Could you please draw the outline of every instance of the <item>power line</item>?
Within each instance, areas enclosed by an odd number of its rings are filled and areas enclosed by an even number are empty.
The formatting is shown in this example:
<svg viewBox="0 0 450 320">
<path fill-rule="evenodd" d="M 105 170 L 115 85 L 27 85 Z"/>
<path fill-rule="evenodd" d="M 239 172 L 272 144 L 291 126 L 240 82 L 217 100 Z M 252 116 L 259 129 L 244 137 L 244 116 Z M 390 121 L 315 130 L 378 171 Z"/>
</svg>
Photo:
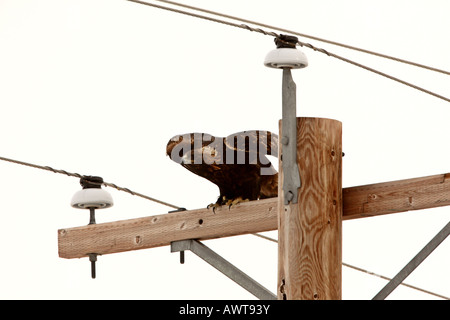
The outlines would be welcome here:
<svg viewBox="0 0 450 320">
<path fill-rule="evenodd" d="M 226 14 L 192 6 L 172 1 L 164 0 L 153 0 L 156 1 L 161 2 L 185 8 L 218 16 L 254 25 L 279 31 L 322 42 L 330 44 L 352 50 L 380 57 L 402 63 L 425 69 L 432 71 L 450 75 L 450 71 L 440 69 L 415 62 L 380 53 L 365 49 L 322 38 L 298 32 L 291 30 L 270 25 Z"/>
<path fill-rule="evenodd" d="M 299 41 L 300 46 L 305 46 L 312 49 L 323 53 L 353 65 L 371 72 L 382 76 L 410 87 L 443 100 L 449 102 L 450 102 L 450 99 L 441 95 L 408 82 L 375 69 L 364 65 L 346 58 L 330 52 L 315 47 L 309 44 L 302 43 Z"/>
<path fill-rule="evenodd" d="M 347 267 L 361 272 L 366 273 L 373 276 L 378 277 L 384 280 L 391 281 L 392 279 L 388 277 L 369 271 L 366 270 L 349 264 L 343 263 L 342 264 Z M 424 293 L 432 295 L 446 300 L 450 300 L 450 298 L 418 287 L 407 284 L 403 282 L 399 284 L 410 288 L 416 290 L 420 291 Z"/>
<path fill-rule="evenodd" d="M 327 55 L 366 70 L 387 78 L 425 93 L 450 103 L 450 99 L 426 89 L 385 73 L 351 60 L 333 53 L 324 49 L 316 47 L 311 44 L 298 41 L 299 45 Z M 278 38 L 280 35 L 272 31 L 268 31 L 258 28 L 251 27 L 244 24 L 239 24 L 198 14 L 177 9 L 137 0 L 125 0 L 132 2 L 165 10 L 206 20 L 251 31 Z"/>
<path fill-rule="evenodd" d="M 63 170 L 57 169 L 47 166 L 43 166 L 30 163 L 11 159 L 0 156 L 0 160 L 13 163 L 22 165 L 38 169 L 49 171 L 54 173 L 63 174 L 71 177 L 82 178 L 86 176 L 76 173 L 74 173 Z M 140 197 L 160 204 L 177 209 L 180 209 L 180 207 L 174 205 L 154 198 L 145 195 L 131 190 L 127 188 L 120 187 L 115 184 L 107 182 L 103 182 L 102 185 L 114 188 L 120 191 L 126 192 L 132 195 Z M 94 183 L 96 182 L 91 182 Z"/>
<path fill-rule="evenodd" d="M 388 277 L 369 271 L 349 264 L 342 262 L 342 265 L 360 272 L 365 273 L 372 276 L 378 277 L 384 280 L 391 281 L 392 279 Z M 421 288 L 408 284 L 402 282 L 399 284 L 409 288 L 431 295 L 447 300 L 450 300 L 450 298 L 430 291 Z M 264 239 L 273 242 L 278 243 L 278 240 L 259 234 L 251 234 L 253 235 Z"/>
</svg>

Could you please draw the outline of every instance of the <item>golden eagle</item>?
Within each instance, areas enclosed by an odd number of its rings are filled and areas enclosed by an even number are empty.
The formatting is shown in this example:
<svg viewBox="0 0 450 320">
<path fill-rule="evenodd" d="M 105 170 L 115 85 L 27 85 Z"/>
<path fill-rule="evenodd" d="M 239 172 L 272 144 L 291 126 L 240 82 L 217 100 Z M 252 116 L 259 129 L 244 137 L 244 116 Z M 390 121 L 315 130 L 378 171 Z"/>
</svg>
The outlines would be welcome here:
<svg viewBox="0 0 450 320">
<path fill-rule="evenodd" d="M 166 152 L 170 158 L 192 172 L 210 181 L 219 187 L 220 194 L 216 203 L 211 205 L 214 209 L 219 206 L 226 205 L 230 206 L 240 202 L 275 197 L 278 193 L 278 174 L 266 155 L 278 157 L 278 136 L 270 132 L 253 130 L 235 133 L 226 137 L 217 137 L 204 133 L 191 133 L 175 136 L 167 143 Z"/>
</svg>

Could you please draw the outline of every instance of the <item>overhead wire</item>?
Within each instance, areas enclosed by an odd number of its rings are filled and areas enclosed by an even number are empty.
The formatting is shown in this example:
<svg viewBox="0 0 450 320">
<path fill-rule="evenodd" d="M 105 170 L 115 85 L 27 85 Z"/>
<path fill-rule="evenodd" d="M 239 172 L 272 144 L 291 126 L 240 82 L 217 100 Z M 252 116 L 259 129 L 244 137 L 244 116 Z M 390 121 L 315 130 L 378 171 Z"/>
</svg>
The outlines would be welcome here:
<svg viewBox="0 0 450 320">
<path fill-rule="evenodd" d="M 45 166 L 39 165 L 17 160 L 12 159 L 0 156 L 0 160 L 17 164 L 34 168 L 49 171 L 55 173 L 66 175 L 71 177 L 82 178 L 87 176 L 76 173 L 69 172 L 65 170 L 55 169 L 49 166 Z M 174 205 L 154 198 L 145 195 L 131 190 L 130 189 L 118 186 L 115 183 L 104 182 L 100 184 L 102 185 L 114 188 L 120 191 L 126 192 L 132 195 L 140 197 L 160 204 L 177 209 L 180 209 L 180 207 Z M 96 182 L 90 182 L 95 183 Z"/>
<path fill-rule="evenodd" d="M 369 271 L 349 264 L 342 262 L 343 267 L 344 266 L 366 274 L 380 278 L 384 280 L 391 281 L 392 279 L 388 277 Z M 400 285 L 428 294 L 440 298 L 447 300 L 450 300 L 450 298 L 443 295 L 432 292 L 403 282 L 401 282 Z M 251 234 L 253 235 L 264 239 L 273 242 L 278 243 L 278 240 L 266 236 L 261 234 Z"/>
<path fill-rule="evenodd" d="M 331 52 L 322 48 L 317 47 L 311 44 L 300 41 L 298 41 L 298 45 L 302 46 L 327 55 L 358 67 L 402 84 L 450 103 L 450 98 L 441 95 L 393 76 L 349 59 Z M 195 13 L 159 5 L 157 4 L 136 0 L 125 0 L 127 1 L 136 3 L 161 9 L 206 20 L 242 29 L 267 35 L 278 38 L 280 35 L 272 31 L 268 31 L 258 28 L 251 27 L 245 24 L 240 24 Z"/>
<path fill-rule="evenodd" d="M 172 1 L 164 0 L 153 0 L 160 2 L 181 7 L 188 9 L 197 11 L 218 16 L 225 18 L 266 28 L 310 39 L 333 45 L 356 51 L 376 56 L 387 59 L 406 64 L 443 74 L 450 75 L 450 71 L 448 71 L 411 61 L 381 53 L 334 41 L 315 36 L 314 36 L 275 26 L 266 24 L 259 22 L 230 15 L 206 9 L 193 6 Z"/>
</svg>

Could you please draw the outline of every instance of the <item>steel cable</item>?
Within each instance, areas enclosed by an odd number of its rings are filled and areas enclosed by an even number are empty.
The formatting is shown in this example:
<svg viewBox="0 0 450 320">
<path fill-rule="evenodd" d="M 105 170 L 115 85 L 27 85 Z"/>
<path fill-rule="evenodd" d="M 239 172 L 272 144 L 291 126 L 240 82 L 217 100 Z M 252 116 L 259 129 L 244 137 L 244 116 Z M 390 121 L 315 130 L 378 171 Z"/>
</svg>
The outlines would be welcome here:
<svg viewBox="0 0 450 320">
<path fill-rule="evenodd" d="M 387 78 L 405 85 L 448 102 L 450 102 L 450 98 L 438 94 L 426 89 L 385 73 L 338 55 L 324 49 L 315 46 L 311 44 L 298 41 L 299 45 L 327 55 L 353 65 Z M 214 22 L 247 30 L 249 31 L 271 36 L 278 38 L 280 35 L 272 31 L 268 31 L 258 28 L 251 27 L 244 24 L 239 24 L 198 14 L 177 9 L 163 6 L 138 0 L 125 0 L 127 1 L 145 5 L 173 12 L 198 18 Z"/>
<path fill-rule="evenodd" d="M 357 47 L 326 39 L 298 32 L 291 30 L 270 25 L 242 18 L 213 11 L 184 4 L 172 1 L 164 0 L 153 0 L 160 2 L 177 6 L 222 17 L 225 18 L 266 28 L 278 31 L 283 32 L 302 37 L 326 43 L 337 46 L 356 51 L 376 56 L 387 59 L 406 64 L 425 69 L 443 74 L 450 75 L 450 71 L 448 71 L 407 60 L 388 55 Z"/>
<path fill-rule="evenodd" d="M 82 178 L 86 176 L 76 173 L 74 173 L 63 170 L 53 168 L 49 166 L 43 166 L 30 163 L 16 160 L 3 157 L 0 156 L 0 160 L 9 162 L 26 166 L 38 169 L 49 171 L 54 173 L 63 174 L 71 177 Z M 174 205 L 154 198 L 145 195 L 131 190 L 130 189 L 118 186 L 116 184 L 107 182 L 103 182 L 102 185 L 114 188 L 120 191 L 126 192 L 132 195 L 140 197 L 160 204 L 177 209 L 180 209 L 180 207 Z"/>
</svg>

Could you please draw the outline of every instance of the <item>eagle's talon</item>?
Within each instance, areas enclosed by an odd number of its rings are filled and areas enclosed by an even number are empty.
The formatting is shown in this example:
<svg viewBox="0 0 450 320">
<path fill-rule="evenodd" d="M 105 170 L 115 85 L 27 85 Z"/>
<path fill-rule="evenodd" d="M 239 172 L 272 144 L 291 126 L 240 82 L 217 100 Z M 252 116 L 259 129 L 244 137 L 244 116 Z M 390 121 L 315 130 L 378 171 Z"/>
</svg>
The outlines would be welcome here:
<svg viewBox="0 0 450 320">
<path fill-rule="evenodd" d="M 212 203 L 208 205 L 207 208 L 207 209 L 211 209 L 211 207 L 213 212 L 215 215 L 215 212 L 216 208 L 220 207 L 220 205 L 216 203 Z"/>
<path fill-rule="evenodd" d="M 228 202 L 226 203 L 228 206 L 229 210 L 231 210 L 231 207 L 243 202 L 247 202 L 251 200 L 247 199 L 242 199 L 242 197 L 237 197 L 239 198 L 236 198 L 232 200 L 228 200 Z"/>
</svg>

